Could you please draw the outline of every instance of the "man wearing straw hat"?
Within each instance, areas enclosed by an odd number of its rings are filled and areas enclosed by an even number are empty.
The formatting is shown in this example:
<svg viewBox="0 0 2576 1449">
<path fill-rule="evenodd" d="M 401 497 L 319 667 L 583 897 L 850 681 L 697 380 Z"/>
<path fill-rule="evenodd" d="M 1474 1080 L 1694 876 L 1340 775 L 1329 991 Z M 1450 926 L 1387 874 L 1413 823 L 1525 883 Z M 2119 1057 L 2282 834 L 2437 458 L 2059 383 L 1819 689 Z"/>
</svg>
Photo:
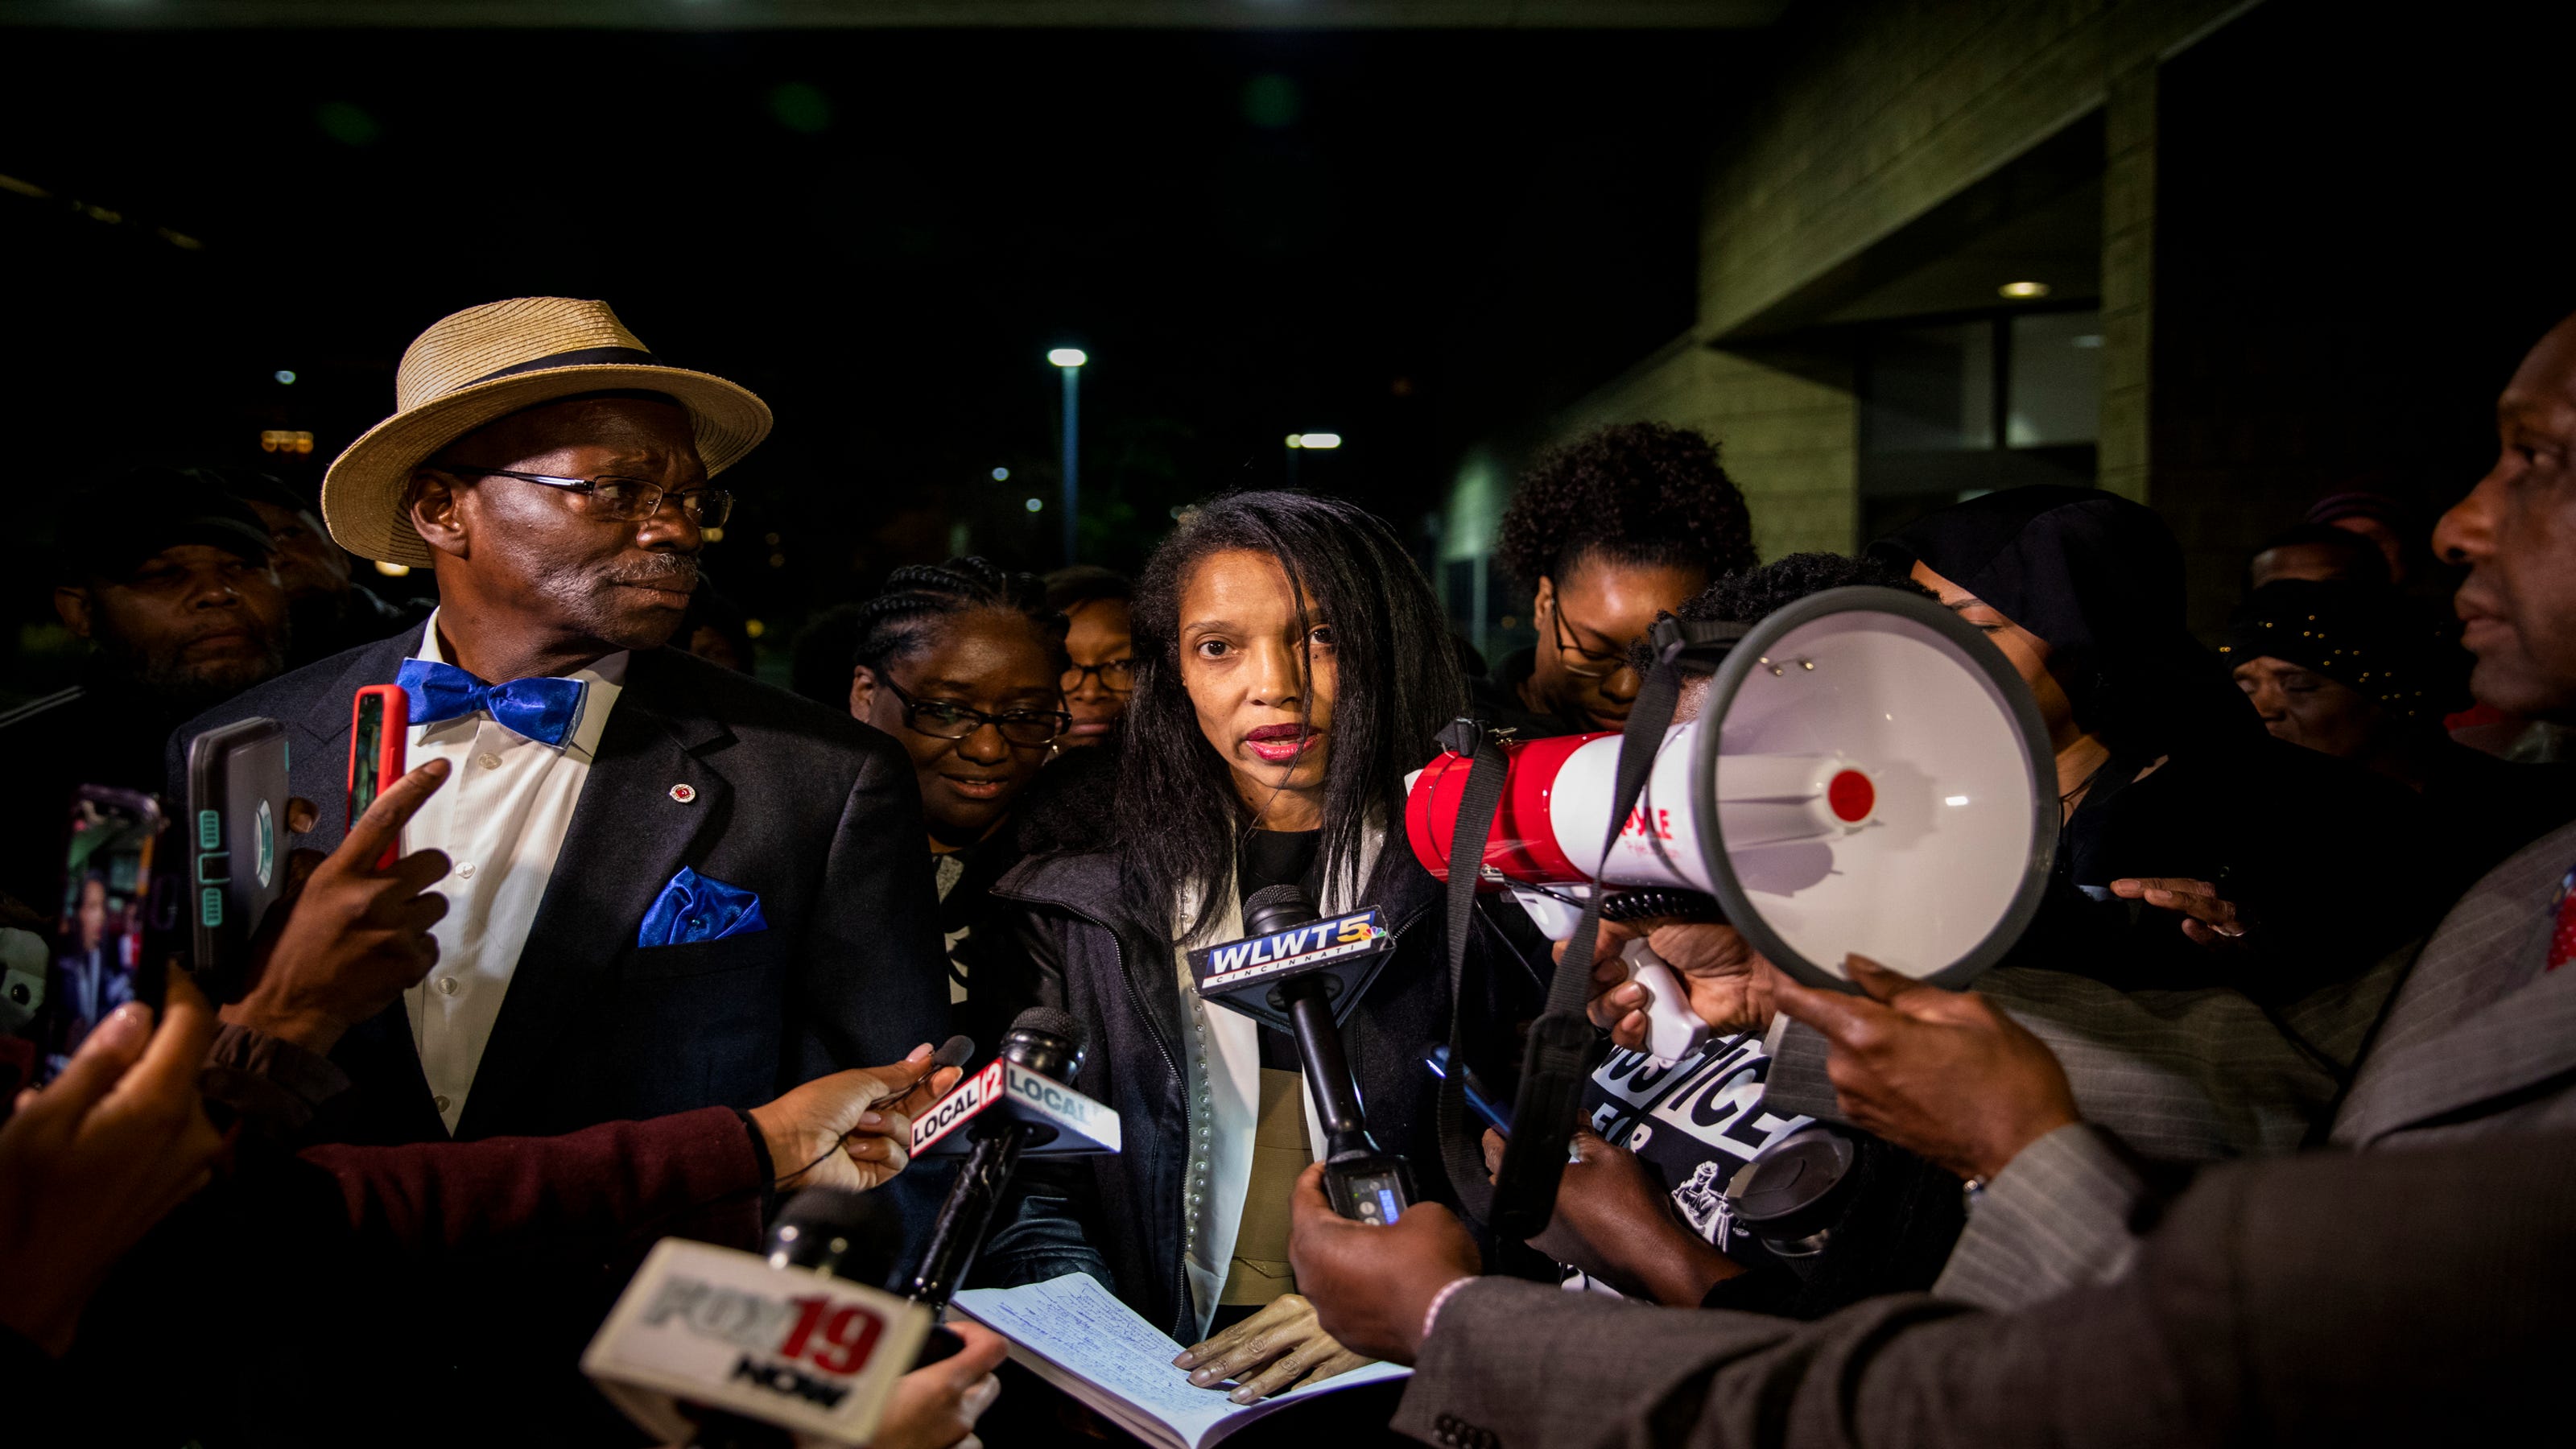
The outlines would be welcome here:
<svg viewBox="0 0 2576 1449">
<path fill-rule="evenodd" d="M 451 777 L 405 830 L 405 850 L 438 849 L 449 857 L 436 962 L 400 1005 L 348 1030 L 334 1054 L 364 1105 L 342 1137 L 385 1142 L 545 1134 L 717 1104 L 746 1108 L 832 1069 L 889 1061 L 944 1033 L 945 997 L 930 883 L 916 856 L 920 811 L 907 758 L 895 742 L 838 714 L 666 647 L 693 589 L 704 531 L 723 523 L 732 501 L 716 479 L 764 437 L 772 415 L 736 383 L 661 362 L 598 301 L 520 297 L 442 318 L 409 346 L 396 376 L 397 411 L 342 452 L 325 479 L 322 507 L 332 536 L 351 553 L 435 572 L 440 605 L 423 629 L 315 662 L 190 723 L 172 741 L 173 779 L 191 735 L 228 720 L 267 715 L 287 725 L 295 794 L 328 804 L 310 846 L 338 843 L 355 689 L 398 682 L 410 697 L 409 763 L 446 759 Z"/>
</svg>

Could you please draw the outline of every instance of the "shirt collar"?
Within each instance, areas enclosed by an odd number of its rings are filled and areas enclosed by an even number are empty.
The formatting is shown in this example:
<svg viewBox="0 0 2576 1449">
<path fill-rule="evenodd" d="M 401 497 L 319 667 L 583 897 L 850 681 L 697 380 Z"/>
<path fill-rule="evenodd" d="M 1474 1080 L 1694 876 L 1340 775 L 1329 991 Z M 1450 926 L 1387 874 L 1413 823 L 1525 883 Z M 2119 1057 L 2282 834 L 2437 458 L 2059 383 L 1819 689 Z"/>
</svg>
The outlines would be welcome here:
<svg viewBox="0 0 2576 1449">
<path fill-rule="evenodd" d="M 616 651 L 566 676 L 588 684 L 580 717 L 564 747 L 586 760 L 594 757 L 608 717 L 622 691 L 631 655 L 630 651 Z M 437 633 L 440 611 L 434 609 L 423 627 L 420 643 L 412 657 L 452 666 L 455 662 L 446 655 Z"/>
</svg>

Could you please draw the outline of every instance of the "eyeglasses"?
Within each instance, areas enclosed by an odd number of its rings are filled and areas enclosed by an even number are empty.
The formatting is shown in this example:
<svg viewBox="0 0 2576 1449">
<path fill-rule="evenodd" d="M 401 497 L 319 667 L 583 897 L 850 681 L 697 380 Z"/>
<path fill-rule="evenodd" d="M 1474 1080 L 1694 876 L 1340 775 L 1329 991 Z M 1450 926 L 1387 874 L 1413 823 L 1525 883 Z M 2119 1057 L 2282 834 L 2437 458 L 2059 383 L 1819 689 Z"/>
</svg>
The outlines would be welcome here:
<svg viewBox="0 0 2576 1449">
<path fill-rule="evenodd" d="M 1549 613 L 1553 641 L 1561 656 L 1565 656 L 1561 666 L 1567 674 L 1588 679 L 1605 679 L 1630 666 L 1626 654 L 1604 654 L 1581 647 L 1567 638 L 1560 606 L 1551 605 Z"/>
<path fill-rule="evenodd" d="M 1009 745 L 1033 748 L 1052 744 L 1073 722 L 1071 714 L 1059 711 L 1014 711 L 1000 715 L 988 714 L 953 702 L 917 699 L 887 676 L 878 676 L 903 706 L 906 727 L 928 737 L 947 740 L 965 740 L 988 725 L 995 727 Z"/>
<path fill-rule="evenodd" d="M 1111 693 L 1124 694 L 1131 692 L 1134 687 L 1136 660 L 1130 658 L 1106 661 L 1093 665 L 1072 664 L 1062 677 L 1062 689 L 1069 696 L 1081 688 L 1085 680 L 1096 677 L 1103 688 Z"/>
<path fill-rule="evenodd" d="M 672 491 L 642 479 L 609 475 L 585 479 L 483 468 L 436 464 L 440 470 L 470 476 L 499 476 L 581 494 L 589 501 L 586 510 L 610 521 L 641 522 L 658 515 L 666 499 L 676 499 L 685 515 L 698 527 L 719 527 L 728 519 L 735 498 L 729 491 L 708 487 Z"/>
</svg>

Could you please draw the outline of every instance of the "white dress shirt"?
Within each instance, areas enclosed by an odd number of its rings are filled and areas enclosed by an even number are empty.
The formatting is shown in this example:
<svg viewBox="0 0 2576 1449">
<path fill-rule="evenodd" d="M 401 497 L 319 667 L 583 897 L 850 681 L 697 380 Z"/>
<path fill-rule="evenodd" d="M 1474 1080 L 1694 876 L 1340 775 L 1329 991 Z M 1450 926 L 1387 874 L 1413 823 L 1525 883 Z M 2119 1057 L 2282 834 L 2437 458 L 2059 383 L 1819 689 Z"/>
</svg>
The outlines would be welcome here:
<svg viewBox="0 0 2576 1449">
<path fill-rule="evenodd" d="M 562 749 L 526 738 L 494 722 L 484 711 L 408 729 L 408 765 L 415 768 L 436 757 L 450 762 L 451 776 L 406 825 L 404 851 L 434 848 L 447 852 L 452 869 L 437 888 L 449 900 L 450 911 L 431 929 L 441 952 L 427 979 L 404 994 L 416 1050 L 436 1108 L 453 1135 L 575 810 L 608 717 L 621 692 L 629 655 L 619 651 L 570 676 L 589 685 L 579 718 Z M 414 657 L 447 664 L 433 612 Z"/>
</svg>

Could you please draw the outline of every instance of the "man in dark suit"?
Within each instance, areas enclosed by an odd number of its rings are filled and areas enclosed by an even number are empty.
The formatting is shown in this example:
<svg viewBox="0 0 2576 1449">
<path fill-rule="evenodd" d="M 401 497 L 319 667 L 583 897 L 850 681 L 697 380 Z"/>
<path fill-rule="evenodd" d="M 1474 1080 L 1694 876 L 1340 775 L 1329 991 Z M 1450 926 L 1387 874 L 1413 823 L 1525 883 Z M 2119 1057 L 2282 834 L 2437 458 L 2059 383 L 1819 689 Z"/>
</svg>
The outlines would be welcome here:
<svg viewBox="0 0 2576 1449">
<path fill-rule="evenodd" d="M 1766 1315 L 1650 1307 L 1477 1272 L 1474 1240 L 1437 1204 L 1416 1205 L 1388 1227 L 1336 1218 L 1320 1193 L 1320 1164 L 1300 1181 L 1291 1251 L 1299 1282 L 1334 1338 L 1363 1353 L 1416 1366 L 1393 1427 L 1444 1449 L 1623 1449 L 1633 1446 L 1897 1446 L 2448 1443 L 2500 1440 L 2558 1412 L 2565 1364 L 2576 1349 L 2576 1138 L 2563 1131 L 2386 1156 L 2320 1156 L 2212 1169 L 2183 1196 L 2144 1243 L 2137 1273 L 2016 1312 L 1977 1311 L 1922 1293 L 1874 1298 L 1809 1324 Z"/>
<path fill-rule="evenodd" d="M 945 986 L 913 773 L 901 746 L 855 721 L 665 646 L 688 604 L 705 530 L 725 519 L 731 498 L 710 482 L 768 431 L 768 409 L 734 383 L 660 363 L 601 303 L 537 297 L 481 306 L 437 322 L 407 350 L 397 377 L 398 411 L 342 453 L 324 481 L 323 512 L 338 544 L 364 557 L 435 570 L 440 606 L 424 628 L 322 660 L 241 696 L 179 731 L 167 761 L 177 781 L 188 737 L 224 721 L 265 715 L 287 726 L 293 791 L 325 808 L 310 845 L 340 840 L 355 689 L 400 683 L 410 703 L 409 763 L 446 762 L 448 781 L 403 831 L 405 853 L 446 858 L 435 960 L 395 1005 L 347 1032 L 331 1053 L 355 1088 L 339 1141 L 388 1144 L 545 1135 L 711 1107 L 749 1109 L 827 1071 L 892 1061 L 945 1034 Z M 571 1367 L 630 1263 L 602 1259 L 553 1271 L 425 1264 L 365 1289 L 405 1307 L 362 1352 L 328 1337 L 273 1348 L 287 1374 L 357 1355 L 354 1394 L 421 1406 L 399 1427 L 422 1438 L 513 1431 L 575 1440 L 606 1432 L 607 1412 Z M 260 996 L 227 1007 L 226 1021 L 291 1039 L 285 1004 Z M 888 1187 L 919 1217 L 933 1183 Z"/>
<path fill-rule="evenodd" d="M 944 995 L 928 873 L 902 844 L 919 833 L 912 773 L 900 747 L 865 726 L 664 646 L 686 607 L 703 538 L 731 503 L 709 480 L 766 433 L 768 409 L 734 383 L 659 363 L 600 303 L 538 298 L 490 304 L 441 320 L 407 350 L 396 384 L 400 409 L 337 459 L 324 483 L 324 509 L 338 543 L 363 556 L 435 569 L 441 603 L 426 629 L 338 654 L 247 693 L 182 729 L 171 744 L 174 782 L 190 735 L 229 720 L 268 715 L 287 724 L 295 793 L 326 805 L 313 845 L 337 842 L 355 689 L 402 682 L 411 697 L 410 762 L 447 758 L 452 780 L 405 831 L 405 850 L 441 849 L 450 859 L 438 962 L 402 1004 L 345 1037 L 335 1055 L 364 1096 L 356 1140 L 390 1142 L 550 1133 L 714 1105 L 746 1108 L 827 1070 L 890 1060 L 944 1032 Z"/>
</svg>

